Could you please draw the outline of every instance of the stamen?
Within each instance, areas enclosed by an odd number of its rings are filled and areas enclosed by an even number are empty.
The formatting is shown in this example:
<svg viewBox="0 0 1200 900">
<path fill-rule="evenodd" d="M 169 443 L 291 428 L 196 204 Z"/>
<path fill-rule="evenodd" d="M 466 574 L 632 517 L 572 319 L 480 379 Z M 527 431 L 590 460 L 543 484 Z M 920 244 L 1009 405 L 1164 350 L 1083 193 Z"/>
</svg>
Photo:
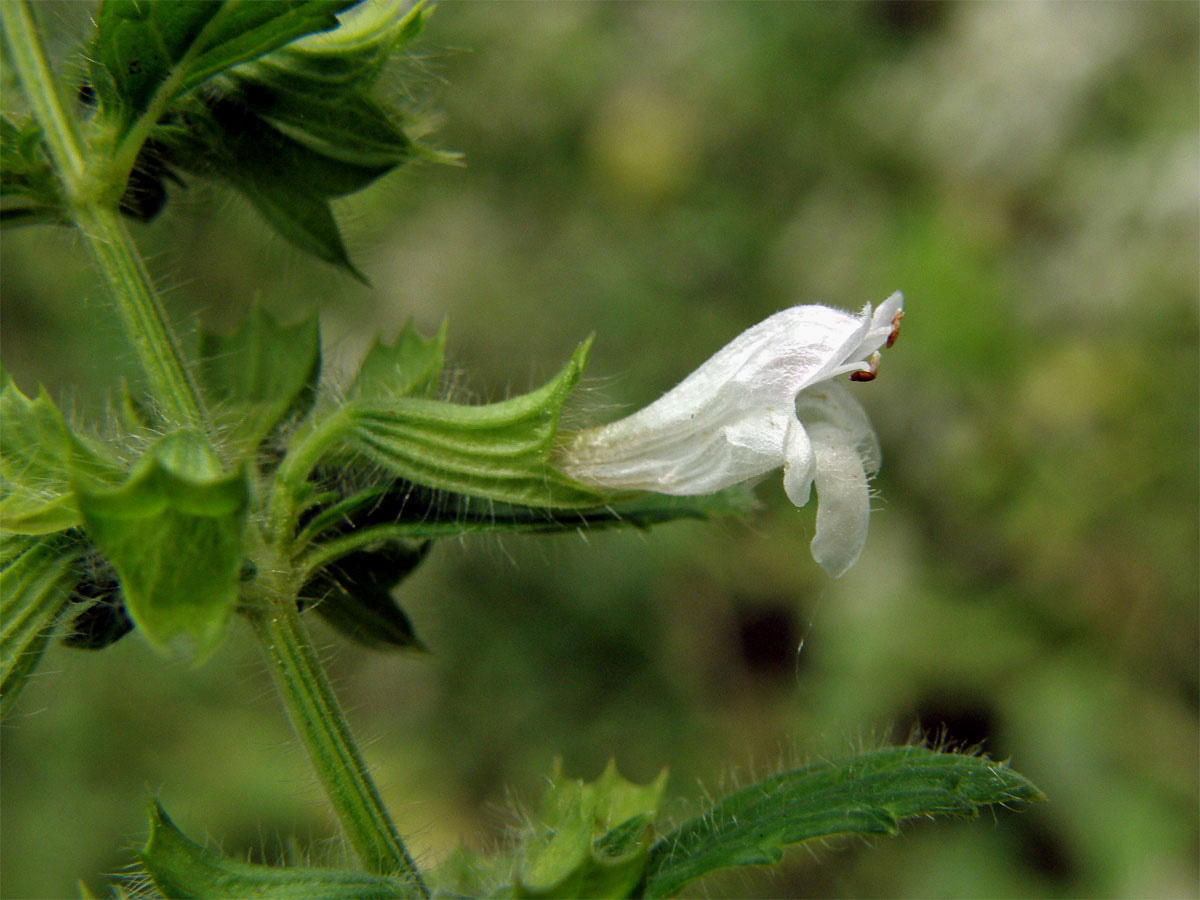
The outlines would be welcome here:
<svg viewBox="0 0 1200 900">
<path fill-rule="evenodd" d="M 904 311 L 902 308 L 897 310 L 892 319 L 891 330 L 885 345 L 888 348 L 892 347 L 898 337 L 902 318 L 904 315 Z"/>
<path fill-rule="evenodd" d="M 850 380 L 857 382 L 868 382 L 874 380 L 877 376 L 881 357 L 880 353 L 876 350 L 867 361 L 868 369 L 855 371 L 850 374 Z"/>
</svg>

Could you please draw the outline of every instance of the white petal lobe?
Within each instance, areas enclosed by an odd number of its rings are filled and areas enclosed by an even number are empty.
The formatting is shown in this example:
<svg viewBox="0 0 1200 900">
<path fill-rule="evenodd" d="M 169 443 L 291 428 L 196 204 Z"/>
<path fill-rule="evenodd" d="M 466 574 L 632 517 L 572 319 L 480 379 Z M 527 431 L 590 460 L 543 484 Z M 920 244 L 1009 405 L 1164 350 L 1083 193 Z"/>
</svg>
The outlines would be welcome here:
<svg viewBox="0 0 1200 900">
<path fill-rule="evenodd" d="M 841 433 L 827 425 L 816 425 L 810 431 L 816 462 L 815 479 L 818 501 L 816 533 L 811 543 L 813 557 L 830 576 L 838 577 L 850 568 L 861 554 L 867 536 L 869 513 L 869 492 L 867 480 L 858 451 Z"/>
</svg>

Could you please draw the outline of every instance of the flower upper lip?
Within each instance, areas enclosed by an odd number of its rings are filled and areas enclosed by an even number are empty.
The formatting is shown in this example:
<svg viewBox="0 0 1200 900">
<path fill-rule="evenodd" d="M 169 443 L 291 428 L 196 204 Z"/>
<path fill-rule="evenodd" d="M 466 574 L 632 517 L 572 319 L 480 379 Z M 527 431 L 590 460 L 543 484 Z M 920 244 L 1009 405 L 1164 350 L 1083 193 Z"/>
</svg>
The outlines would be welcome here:
<svg viewBox="0 0 1200 900">
<path fill-rule="evenodd" d="M 611 490 L 645 490 L 678 495 L 710 493 L 783 467 L 786 493 L 798 507 L 805 504 L 815 478 L 820 501 L 814 555 L 831 574 L 839 574 L 855 561 L 865 538 L 867 495 L 866 476 L 879 468 L 879 449 L 865 412 L 845 387 L 830 380 L 846 373 L 861 381 L 875 377 L 880 348 L 894 343 L 903 311 L 901 293 L 895 292 L 874 310 L 868 303 L 859 315 L 812 304 L 784 309 L 741 334 L 658 400 L 620 421 L 575 433 L 555 454 L 554 464 L 582 483 Z M 847 532 L 834 542 L 830 535 Z"/>
</svg>

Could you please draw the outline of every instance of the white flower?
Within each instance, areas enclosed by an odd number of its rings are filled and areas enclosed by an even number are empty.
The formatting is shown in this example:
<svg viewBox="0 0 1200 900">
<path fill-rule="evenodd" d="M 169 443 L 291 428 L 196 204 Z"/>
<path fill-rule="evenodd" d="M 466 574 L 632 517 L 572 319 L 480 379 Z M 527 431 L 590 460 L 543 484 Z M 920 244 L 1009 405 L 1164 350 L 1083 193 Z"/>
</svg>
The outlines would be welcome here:
<svg viewBox="0 0 1200 900">
<path fill-rule="evenodd" d="M 555 464 L 578 482 L 610 490 L 643 490 L 675 495 L 707 494 L 783 467 L 785 493 L 798 508 L 807 504 L 815 480 L 819 503 L 815 535 L 811 545 L 814 558 L 830 575 L 839 576 L 856 561 L 865 543 L 869 510 L 868 476 L 878 471 L 881 460 L 877 439 L 864 410 L 845 386 L 832 380 L 846 373 L 859 382 L 875 378 L 881 348 L 894 342 L 903 313 L 901 293 L 893 293 L 874 312 L 868 303 L 859 316 L 819 305 L 798 306 L 779 312 L 741 334 L 663 397 L 625 419 L 574 434 L 556 454 Z"/>
</svg>

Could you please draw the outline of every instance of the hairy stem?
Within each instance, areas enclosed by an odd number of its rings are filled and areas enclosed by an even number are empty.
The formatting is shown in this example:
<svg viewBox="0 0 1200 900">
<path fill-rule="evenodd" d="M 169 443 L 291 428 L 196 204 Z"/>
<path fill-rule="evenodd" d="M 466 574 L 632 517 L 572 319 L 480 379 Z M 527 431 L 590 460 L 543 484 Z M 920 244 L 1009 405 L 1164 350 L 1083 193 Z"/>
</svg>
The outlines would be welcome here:
<svg viewBox="0 0 1200 900">
<path fill-rule="evenodd" d="M 176 423 L 196 425 L 203 421 L 203 408 L 197 388 L 185 364 L 180 342 L 171 328 L 162 303 L 116 207 L 123 184 L 97 184 L 92 181 L 106 169 L 102 161 L 91 167 L 73 117 L 63 104 L 40 42 L 29 0 L 1 0 L 8 57 L 17 72 L 34 115 L 42 129 L 47 149 L 57 168 L 68 210 L 84 237 L 93 262 L 103 278 L 127 336 L 147 378 L 154 401 L 165 416 Z"/>
<path fill-rule="evenodd" d="M 75 209 L 75 219 L 84 237 L 94 263 L 103 276 L 122 322 L 124 332 L 130 341 L 148 381 L 152 397 L 165 415 L 177 424 L 202 424 L 204 420 L 199 392 L 186 364 L 181 345 L 169 323 L 162 303 L 151 282 L 150 277 L 126 227 L 116 211 L 92 203 Z"/>
<path fill-rule="evenodd" d="M 247 613 L 269 663 L 273 678 L 294 729 L 306 750 L 343 829 L 362 865 L 371 872 L 401 877 L 411 885 L 411 896 L 428 898 L 428 890 L 396 830 L 352 738 L 345 717 L 320 664 L 290 591 L 265 599 Z"/>
</svg>

